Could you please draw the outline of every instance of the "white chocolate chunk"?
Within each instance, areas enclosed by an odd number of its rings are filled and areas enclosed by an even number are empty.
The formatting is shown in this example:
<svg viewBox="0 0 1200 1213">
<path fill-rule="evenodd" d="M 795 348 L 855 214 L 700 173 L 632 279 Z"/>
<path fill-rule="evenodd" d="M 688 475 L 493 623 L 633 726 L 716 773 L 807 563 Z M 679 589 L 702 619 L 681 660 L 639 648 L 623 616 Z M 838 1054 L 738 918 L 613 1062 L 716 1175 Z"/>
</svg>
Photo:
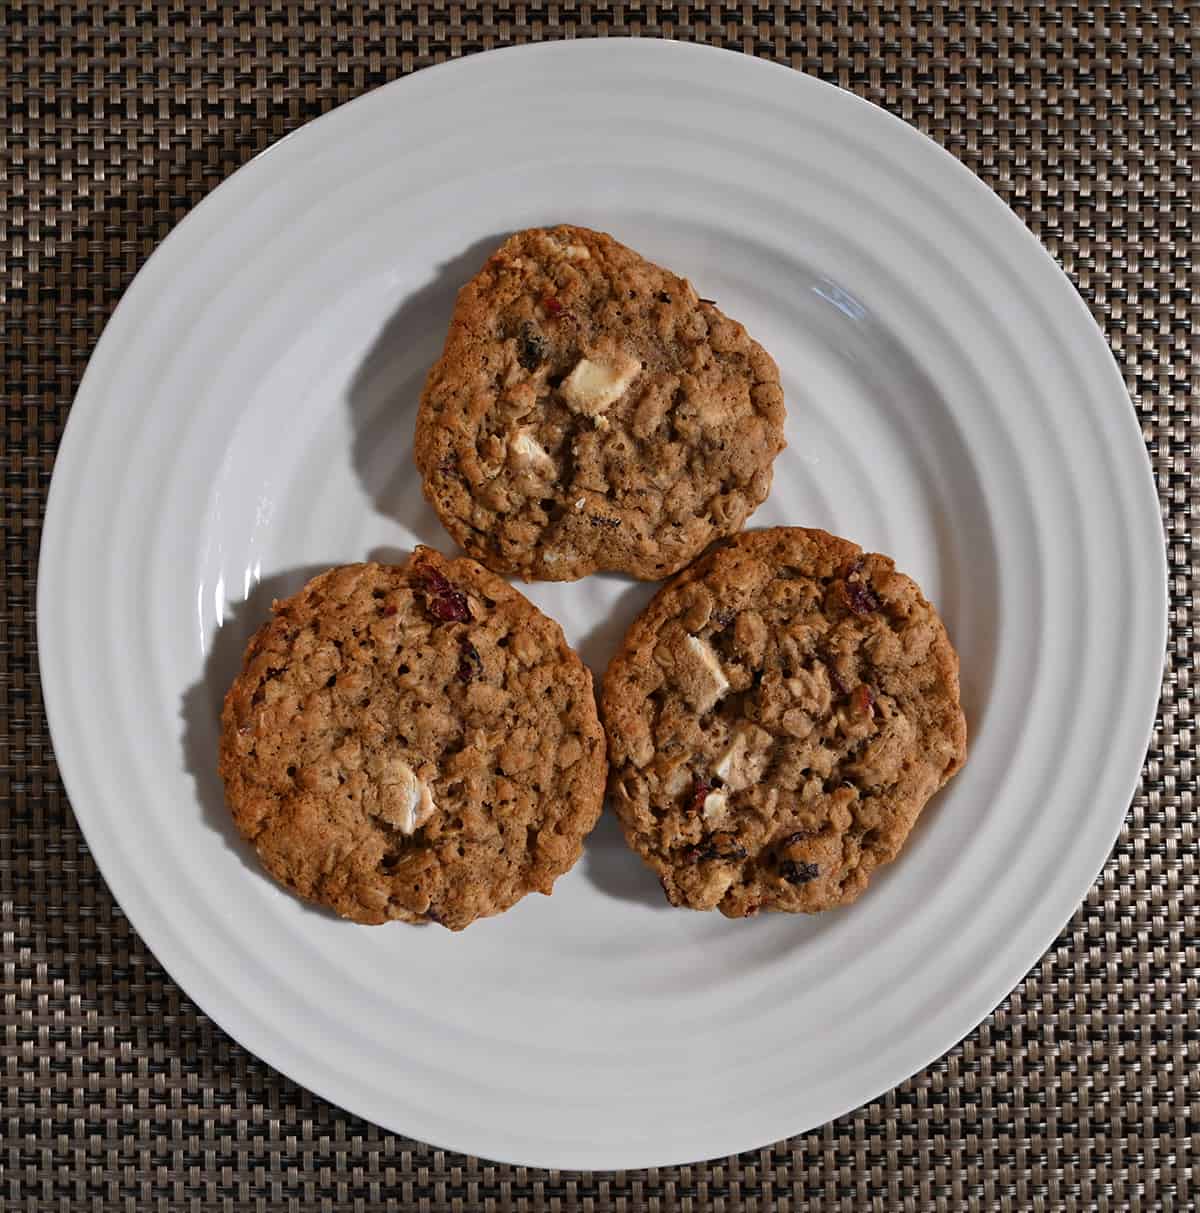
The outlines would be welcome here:
<svg viewBox="0 0 1200 1213">
<path fill-rule="evenodd" d="M 722 780 L 728 791 L 739 791 L 754 784 L 762 774 L 766 766 L 772 744 L 772 736 L 754 724 L 741 724 L 736 729 L 728 747 L 718 760 L 713 769 L 713 774 Z"/>
<path fill-rule="evenodd" d="M 530 471 L 538 475 L 551 476 L 555 475 L 557 470 L 553 459 L 534 437 L 528 429 L 520 429 L 513 434 L 509 441 L 508 448 L 510 461 L 518 471 Z"/>
<path fill-rule="evenodd" d="M 432 816 L 436 809 L 431 790 L 402 759 L 392 758 L 384 764 L 379 780 L 379 807 L 377 815 L 397 828 L 406 835 L 411 835 Z"/>
<path fill-rule="evenodd" d="M 575 261 L 581 261 L 590 259 L 590 252 L 585 246 L 578 244 L 571 244 L 566 247 L 563 254 L 569 259 Z"/>
<path fill-rule="evenodd" d="M 705 641 L 693 635 L 688 635 L 680 661 L 681 669 L 685 681 L 684 690 L 694 708 L 701 713 L 709 711 L 730 687 L 716 653 Z"/>
<path fill-rule="evenodd" d="M 560 386 L 565 400 L 573 409 L 591 415 L 600 413 L 620 398 L 641 370 L 641 363 L 625 354 L 619 353 L 612 360 L 596 361 L 586 358 L 581 359 Z"/>
<path fill-rule="evenodd" d="M 724 817 L 728 808 L 728 795 L 722 791 L 715 791 L 710 793 L 704 798 L 702 816 L 705 824 L 714 824 Z"/>
</svg>

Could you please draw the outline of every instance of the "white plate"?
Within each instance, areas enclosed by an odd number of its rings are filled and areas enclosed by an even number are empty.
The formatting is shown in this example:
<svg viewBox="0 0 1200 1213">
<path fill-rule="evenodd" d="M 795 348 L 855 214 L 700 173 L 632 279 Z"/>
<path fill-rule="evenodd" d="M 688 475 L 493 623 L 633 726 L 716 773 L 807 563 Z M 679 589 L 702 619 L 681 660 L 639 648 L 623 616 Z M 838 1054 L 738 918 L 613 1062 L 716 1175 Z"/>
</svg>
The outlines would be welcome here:
<svg viewBox="0 0 1200 1213">
<path fill-rule="evenodd" d="M 1075 908 L 1112 846 L 1136 781 L 1155 707 L 1165 636 L 1165 563 L 1156 498 L 1138 427 L 1109 350 L 1068 282 L 1013 215 L 951 156 L 882 111 L 805 76 L 731 53 L 665 43 L 590 41 L 484 54 L 376 91 L 294 134 L 234 175 L 178 226 L 137 277 L 99 343 L 75 402 L 49 496 L 38 599 L 43 682 L 58 761 L 90 848 L 130 920 L 182 987 L 238 1041 L 299 1082 L 363 1117 L 442 1146 L 531 1165 L 603 1169 L 683 1162 L 747 1149 L 813 1127 L 887 1090 L 969 1033 L 1036 961 Z M 964 773 L 928 808 L 902 857 L 853 908 L 819 917 L 737 921 L 674 910 L 607 820 L 551 900 L 536 897 L 457 936 L 434 929 L 356 927 L 304 906 L 264 878 L 227 820 L 214 767 L 218 702 L 269 602 L 328 564 L 448 541 L 422 498 L 409 453 L 415 402 L 460 285 L 509 230 L 560 219 L 599 227 L 689 277 L 773 351 L 784 373 L 790 444 L 755 522 L 820 525 L 894 556 L 941 608 L 960 653 L 973 752 Z M 528 589 L 599 671 L 651 588 L 610 576 Z"/>
</svg>

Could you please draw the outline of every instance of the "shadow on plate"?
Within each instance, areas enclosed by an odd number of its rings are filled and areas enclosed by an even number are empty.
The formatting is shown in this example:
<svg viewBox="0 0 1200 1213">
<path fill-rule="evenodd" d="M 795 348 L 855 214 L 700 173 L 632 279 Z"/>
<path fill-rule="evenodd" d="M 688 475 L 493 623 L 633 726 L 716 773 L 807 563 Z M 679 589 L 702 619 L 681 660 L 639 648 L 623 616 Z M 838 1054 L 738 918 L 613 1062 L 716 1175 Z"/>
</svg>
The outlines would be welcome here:
<svg viewBox="0 0 1200 1213">
<path fill-rule="evenodd" d="M 669 905 L 656 876 L 637 854 L 628 847 L 616 816 L 607 804 L 597 825 L 587 839 L 581 864 L 584 877 L 602 893 L 614 899 L 632 901 L 654 908 L 680 913 Z"/>
<path fill-rule="evenodd" d="M 258 583 L 244 602 L 227 608 L 227 615 L 215 634 L 200 679 L 187 689 L 181 701 L 184 766 L 193 778 L 205 823 L 219 834 L 245 867 L 263 879 L 270 879 L 257 861 L 253 846 L 242 837 L 225 802 L 223 786 L 218 771 L 218 748 L 221 712 L 225 694 L 241 668 L 243 653 L 252 636 L 270 616 L 272 601 L 290 596 L 318 573 L 325 571 L 325 566 L 311 566 L 277 574 Z M 304 901 L 306 908 L 340 921 L 334 912 Z"/>
<path fill-rule="evenodd" d="M 606 604 L 595 625 L 576 645 L 577 652 L 592 672 L 595 680 L 597 696 L 608 664 L 617 651 L 628 629 L 663 583 L 640 582 L 621 577 L 624 587 L 616 598 Z M 592 576 L 611 578 L 607 573 Z"/>
<path fill-rule="evenodd" d="M 491 253 L 505 240 L 507 232 L 480 240 L 438 268 L 433 280 L 407 297 L 381 328 L 349 385 L 347 399 L 353 435 L 353 465 L 368 496 L 380 513 L 403 524 L 422 542 L 444 551 L 455 548 L 425 498 L 412 455 L 414 429 L 420 396 L 428 371 L 441 353 L 458 291 L 481 267 Z"/>
</svg>

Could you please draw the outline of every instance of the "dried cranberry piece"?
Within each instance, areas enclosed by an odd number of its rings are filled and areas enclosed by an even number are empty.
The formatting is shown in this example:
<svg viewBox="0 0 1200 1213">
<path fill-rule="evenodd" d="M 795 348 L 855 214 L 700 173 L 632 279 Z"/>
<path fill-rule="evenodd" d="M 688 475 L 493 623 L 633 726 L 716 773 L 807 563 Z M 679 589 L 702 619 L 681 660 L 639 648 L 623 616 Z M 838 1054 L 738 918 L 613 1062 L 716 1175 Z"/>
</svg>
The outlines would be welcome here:
<svg viewBox="0 0 1200 1213">
<path fill-rule="evenodd" d="M 780 864 L 780 872 L 784 879 L 794 885 L 806 884 L 820 876 L 820 869 L 818 864 L 804 861 L 786 860 Z"/>
<path fill-rule="evenodd" d="M 468 622 L 472 619 L 465 596 L 459 590 L 453 590 L 449 595 L 432 597 L 428 600 L 427 605 L 431 614 L 441 622 Z"/>
<path fill-rule="evenodd" d="M 551 318 L 556 318 L 560 317 L 564 309 L 562 304 L 555 296 L 546 296 L 542 301 L 542 305 L 544 309 Z"/>
<path fill-rule="evenodd" d="M 435 569 L 426 567 L 421 569 L 419 587 L 426 599 L 427 610 L 436 619 L 442 622 L 470 622 L 472 617 L 466 595 Z"/>
<path fill-rule="evenodd" d="M 453 586 L 445 576 L 432 567 L 423 566 L 419 573 L 423 590 L 427 593 L 438 594 L 446 593 L 452 590 Z"/>
<path fill-rule="evenodd" d="M 544 338 L 532 325 L 525 323 L 522 327 L 519 341 L 518 362 L 525 370 L 534 371 L 546 358 L 546 344 Z"/>
<path fill-rule="evenodd" d="M 870 587 L 862 583 L 854 582 L 847 582 L 846 587 L 846 596 L 847 604 L 856 615 L 864 616 L 877 610 L 879 606 L 879 600 Z"/>
<path fill-rule="evenodd" d="M 477 650 L 464 636 L 460 641 L 460 657 L 456 675 L 457 680 L 465 684 L 470 683 L 476 676 L 482 672 L 482 660 Z"/>
<path fill-rule="evenodd" d="M 814 831 L 802 829 L 792 833 L 782 840 L 781 846 L 786 847 L 810 838 L 814 836 Z"/>
<path fill-rule="evenodd" d="M 688 812 L 695 813 L 702 812 L 705 800 L 712 790 L 712 785 L 708 780 L 698 777 L 694 779 L 686 808 Z"/>
<path fill-rule="evenodd" d="M 398 606 L 394 603 L 388 603 L 382 608 L 381 613 L 384 617 L 390 617 L 395 616 L 398 612 Z"/>
<path fill-rule="evenodd" d="M 689 862 L 697 862 L 713 859 L 731 861 L 745 859 L 748 853 L 746 848 L 741 845 L 734 845 L 724 850 L 714 840 L 708 844 L 686 848 L 682 857 Z"/>
<path fill-rule="evenodd" d="M 853 691 L 852 706 L 856 715 L 863 716 L 871 714 L 875 701 L 871 688 L 865 684 L 861 684 Z"/>
<path fill-rule="evenodd" d="M 862 577 L 863 560 L 859 558 L 852 562 L 845 574 L 843 585 L 843 592 L 846 604 L 852 612 L 860 616 L 864 616 L 879 609 L 879 600 L 869 582 Z"/>
</svg>

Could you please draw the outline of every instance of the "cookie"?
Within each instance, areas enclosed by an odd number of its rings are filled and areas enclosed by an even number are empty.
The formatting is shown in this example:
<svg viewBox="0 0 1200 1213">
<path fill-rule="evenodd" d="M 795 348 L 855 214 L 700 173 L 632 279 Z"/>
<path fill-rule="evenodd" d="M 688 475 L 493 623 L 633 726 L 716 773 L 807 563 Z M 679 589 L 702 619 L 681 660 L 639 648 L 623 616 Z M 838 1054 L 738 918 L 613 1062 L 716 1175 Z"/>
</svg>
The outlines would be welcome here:
<svg viewBox="0 0 1200 1213">
<path fill-rule="evenodd" d="M 600 232 L 564 226 L 524 231 L 509 238 L 459 294 L 443 354 L 428 376 L 417 418 L 415 452 L 426 496 L 457 543 L 493 570 L 530 579 L 573 580 L 596 571 L 621 571 L 643 579 L 660 579 L 682 568 L 714 540 L 735 533 L 770 490 L 772 461 L 783 447 L 784 402 L 777 366 L 765 351 L 710 301 L 699 299 L 690 284 Z"/>
<path fill-rule="evenodd" d="M 530 891 L 550 894 L 554 881 L 575 863 L 602 807 L 606 765 L 590 674 L 566 643 L 561 629 L 508 584 L 468 559 L 450 560 L 419 546 L 407 566 L 359 564 L 330 569 L 281 603 L 251 642 L 223 706 L 220 769 L 231 814 L 269 873 L 289 889 L 359 923 L 434 921 L 454 930 L 507 909 Z"/>
<path fill-rule="evenodd" d="M 611 795 L 629 843 L 658 874 L 672 904 L 742 917 L 764 910 L 815 912 L 850 903 L 864 891 L 873 870 L 896 857 L 925 803 L 963 766 L 967 731 L 959 701 L 958 660 L 940 618 L 912 580 L 895 570 L 892 560 L 818 530 L 775 528 L 740 535 L 668 582 L 632 626 L 604 678 L 602 713 L 609 739 Z"/>
</svg>

